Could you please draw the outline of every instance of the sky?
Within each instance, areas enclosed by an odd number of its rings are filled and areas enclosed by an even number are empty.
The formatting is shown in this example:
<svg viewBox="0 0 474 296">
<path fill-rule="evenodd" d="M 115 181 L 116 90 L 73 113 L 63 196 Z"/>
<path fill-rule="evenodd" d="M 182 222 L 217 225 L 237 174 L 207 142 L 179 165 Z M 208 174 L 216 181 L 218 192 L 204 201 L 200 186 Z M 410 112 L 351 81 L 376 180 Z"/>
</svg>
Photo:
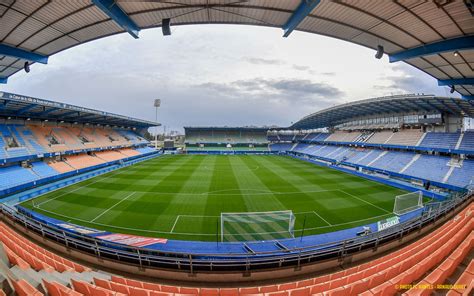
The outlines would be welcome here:
<svg viewBox="0 0 474 296">
<path fill-rule="evenodd" d="M 450 96 L 448 88 L 438 86 L 434 78 L 404 63 L 389 64 L 387 55 L 380 60 L 374 58 L 375 51 L 358 45 L 328 37 L 296 31 L 287 38 L 282 38 L 282 29 L 233 25 L 196 25 L 173 27 L 171 36 L 162 36 L 161 29 L 148 29 L 140 32 L 140 39 L 136 40 L 126 33 L 89 42 L 64 51 L 50 57 L 48 65 L 34 64 L 28 74 L 22 71 L 10 77 L 7 85 L 1 85 L 0 90 L 88 107 L 148 120 L 155 120 L 154 99 L 161 98 L 162 104 L 158 112 L 158 121 L 169 130 L 182 131 L 182 126 L 264 126 L 275 125 L 285 127 L 309 114 L 334 105 L 369 98 L 394 94 L 420 93 Z"/>
</svg>

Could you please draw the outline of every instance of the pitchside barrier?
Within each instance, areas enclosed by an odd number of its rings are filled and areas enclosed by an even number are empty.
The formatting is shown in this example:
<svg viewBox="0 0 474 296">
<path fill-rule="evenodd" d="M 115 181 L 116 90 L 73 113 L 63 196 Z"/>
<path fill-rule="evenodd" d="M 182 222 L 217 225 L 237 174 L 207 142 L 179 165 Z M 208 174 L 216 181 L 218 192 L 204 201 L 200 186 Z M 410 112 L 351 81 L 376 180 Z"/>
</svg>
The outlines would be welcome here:
<svg viewBox="0 0 474 296">
<path fill-rule="evenodd" d="M 81 250 L 81 254 L 86 253 L 104 260 L 113 260 L 126 262 L 127 268 L 131 264 L 142 268 L 155 267 L 162 269 L 185 271 L 192 273 L 203 271 L 241 271 L 247 272 L 259 269 L 279 268 L 292 265 L 298 267 L 302 264 L 330 258 L 338 258 L 342 261 L 343 256 L 366 249 L 376 250 L 379 245 L 385 242 L 403 239 L 406 235 L 410 235 L 436 220 L 465 207 L 471 200 L 472 194 L 466 194 L 455 199 L 450 199 L 442 202 L 429 213 L 425 211 L 419 216 L 403 221 L 398 224 L 370 234 L 366 236 L 354 237 L 323 243 L 310 243 L 305 239 L 303 244 L 288 245 L 284 248 L 275 249 L 275 242 L 269 242 L 273 248 L 264 251 L 260 248 L 251 254 L 244 249 L 245 243 L 235 244 L 198 243 L 179 241 L 180 244 L 192 243 L 185 253 L 182 248 L 175 250 L 163 250 L 167 245 L 162 243 L 157 250 L 146 247 L 137 248 L 103 240 L 99 238 L 48 224 L 17 211 L 0 203 L 0 217 L 4 220 L 9 220 L 10 224 L 16 223 L 15 228 L 27 228 L 29 233 L 41 236 L 47 241 L 54 241 L 67 246 L 71 249 Z M 174 241 L 172 245 L 175 247 L 178 241 Z M 285 242 L 281 242 L 280 246 L 285 246 Z M 203 248 L 198 247 L 205 244 Z"/>
</svg>

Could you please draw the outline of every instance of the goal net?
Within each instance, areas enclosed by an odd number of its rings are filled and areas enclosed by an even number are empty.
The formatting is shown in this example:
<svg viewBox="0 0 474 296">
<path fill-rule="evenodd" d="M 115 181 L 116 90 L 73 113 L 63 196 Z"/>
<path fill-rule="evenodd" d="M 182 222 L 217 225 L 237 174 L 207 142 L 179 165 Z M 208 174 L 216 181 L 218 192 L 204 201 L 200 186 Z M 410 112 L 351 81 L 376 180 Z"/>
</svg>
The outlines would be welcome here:
<svg viewBox="0 0 474 296">
<path fill-rule="evenodd" d="M 393 213 L 397 215 L 401 215 L 414 211 L 423 207 L 423 196 L 422 191 L 416 191 L 418 192 L 414 192 L 396 196 L 395 200 L 394 205 Z"/>
<path fill-rule="evenodd" d="M 294 237 L 294 232 L 295 216 L 291 210 L 285 211 L 257 212 L 225 213 L 221 213 L 221 241 L 226 242 L 249 241 L 257 241 L 290 238 Z"/>
</svg>

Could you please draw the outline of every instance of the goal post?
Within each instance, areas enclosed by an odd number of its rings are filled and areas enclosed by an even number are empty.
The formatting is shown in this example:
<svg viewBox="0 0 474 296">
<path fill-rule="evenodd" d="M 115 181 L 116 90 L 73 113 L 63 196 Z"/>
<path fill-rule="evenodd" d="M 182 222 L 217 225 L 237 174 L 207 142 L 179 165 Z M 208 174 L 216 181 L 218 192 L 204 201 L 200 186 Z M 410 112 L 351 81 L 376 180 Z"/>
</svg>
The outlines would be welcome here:
<svg viewBox="0 0 474 296">
<path fill-rule="evenodd" d="M 417 210 L 423 207 L 423 195 L 422 191 L 415 191 L 417 192 L 413 192 L 401 195 L 397 195 L 395 198 L 393 213 L 397 215 L 398 216 Z"/>
<path fill-rule="evenodd" d="M 221 242 L 258 241 L 281 239 L 294 237 L 294 232 L 295 216 L 291 210 L 285 211 L 253 212 L 225 213 L 221 213 Z"/>
</svg>

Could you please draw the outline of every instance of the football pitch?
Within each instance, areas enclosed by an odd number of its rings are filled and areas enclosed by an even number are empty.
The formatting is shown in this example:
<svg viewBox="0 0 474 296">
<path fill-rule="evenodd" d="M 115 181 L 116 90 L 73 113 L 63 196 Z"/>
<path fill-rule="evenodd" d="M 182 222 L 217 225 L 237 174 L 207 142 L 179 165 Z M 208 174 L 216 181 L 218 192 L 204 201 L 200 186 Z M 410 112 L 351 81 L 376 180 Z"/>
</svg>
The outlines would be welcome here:
<svg viewBox="0 0 474 296">
<path fill-rule="evenodd" d="M 395 196 L 406 193 L 402 190 L 331 169 L 286 156 L 263 155 L 165 155 L 108 173 L 49 193 L 20 204 L 48 216 L 79 225 L 113 232 L 172 239 L 210 241 L 221 240 L 221 213 L 262 212 L 291 210 L 295 216 L 293 236 L 300 236 L 304 225 L 304 235 L 323 233 L 363 225 L 392 216 Z M 264 227 L 245 235 L 245 225 L 241 230 L 239 240 L 267 240 L 276 237 Z"/>
</svg>

